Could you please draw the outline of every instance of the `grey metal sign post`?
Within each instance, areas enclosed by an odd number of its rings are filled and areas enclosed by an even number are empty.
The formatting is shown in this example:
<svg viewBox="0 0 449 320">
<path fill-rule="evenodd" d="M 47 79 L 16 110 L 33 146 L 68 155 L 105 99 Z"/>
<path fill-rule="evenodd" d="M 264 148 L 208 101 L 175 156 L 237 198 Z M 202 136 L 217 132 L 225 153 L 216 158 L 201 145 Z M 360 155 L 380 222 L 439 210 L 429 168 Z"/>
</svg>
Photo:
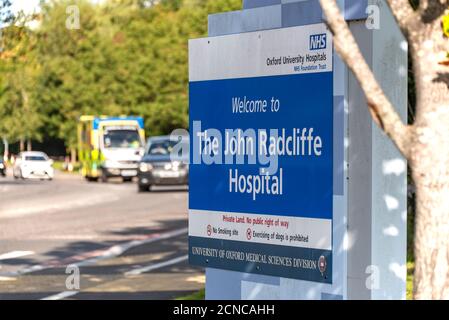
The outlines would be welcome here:
<svg viewBox="0 0 449 320">
<path fill-rule="evenodd" d="M 275 276 L 261 273 L 232 271 L 215 268 L 206 268 L 206 299 L 405 299 L 406 276 L 407 163 L 386 136 L 382 134 L 370 118 L 364 96 L 358 84 L 335 53 L 333 57 L 333 188 L 332 201 L 333 205 L 332 232 L 332 281 L 315 282 L 285 276 Z M 407 45 L 385 1 L 342 0 L 339 4 L 368 62 L 386 93 L 405 120 L 407 111 Z M 209 17 L 209 36 L 212 37 L 318 24 L 323 22 L 323 16 L 318 0 L 244 0 L 242 11 L 214 14 Z M 320 256 L 319 267 L 325 269 L 325 261 Z"/>
</svg>

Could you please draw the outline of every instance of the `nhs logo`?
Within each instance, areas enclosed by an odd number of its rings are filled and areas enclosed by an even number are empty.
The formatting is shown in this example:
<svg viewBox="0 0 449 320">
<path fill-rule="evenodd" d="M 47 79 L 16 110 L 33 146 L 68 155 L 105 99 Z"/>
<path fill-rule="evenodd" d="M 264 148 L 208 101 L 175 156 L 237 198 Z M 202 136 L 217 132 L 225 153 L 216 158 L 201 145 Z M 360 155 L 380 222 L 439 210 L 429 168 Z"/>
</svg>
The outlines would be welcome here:
<svg viewBox="0 0 449 320">
<path fill-rule="evenodd" d="M 326 49 L 327 43 L 326 35 L 325 33 L 323 34 L 318 34 L 312 35 L 310 36 L 309 47 L 310 50 L 317 50 Z"/>
</svg>

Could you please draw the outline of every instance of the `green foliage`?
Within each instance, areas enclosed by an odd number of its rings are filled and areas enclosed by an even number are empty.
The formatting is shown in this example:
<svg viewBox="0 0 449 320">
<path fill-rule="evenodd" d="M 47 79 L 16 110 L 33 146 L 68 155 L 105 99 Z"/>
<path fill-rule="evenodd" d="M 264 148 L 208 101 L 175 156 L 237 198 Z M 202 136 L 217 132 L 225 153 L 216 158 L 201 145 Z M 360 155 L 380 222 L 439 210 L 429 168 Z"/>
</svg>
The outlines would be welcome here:
<svg viewBox="0 0 449 320">
<path fill-rule="evenodd" d="M 406 299 L 409 300 L 413 300 L 413 280 L 414 266 L 414 262 L 407 262 L 407 269 L 406 288 Z"/>
<path fill-rule="evenodd" d="M 185 300 L 189 301 L 200 300 L 205 300 L 205 289 L 201 289 L 201 290 L 190 295 L 181 297 L 176 299 L 177 300 Z"/>
<path fill-rule="evenodd" d="M 40 140 L 42 136 L 40 131 L 43 121 L 43 117 L 36 102 L 37 93 L 34 88 L 36 77 L 40 70 L 37 60 L 36 51 L 35 49 L 37 41 L 35 34 L 25 26 L 28 22 L 27 18 L 21 15 L 10 26 L 6 27 L 2 30 L 2 50 L 0 54 L 0 137 L 5 137 L 11 139 L 31 139 Z"/>
<path fill-rule="evenodd" d="M 23 28 L 35 41 L 32 46 L 25 46 L 26 50 L 33 58 L 26 63 L 30 70 L 17 77 L 11 74 L 10 81 L 3 80 L 8 72 L 0 64 L 0 116 L 4 125 L 0 124 L 0 136 L 6 132 L 12 141 L 24 138 L 54 137 L 64 139 L 68 147 L 76 145 L 76 121 L 81 114 L 108 115 L 137 115 L 145 117 L 147 135 L 169 134 L 174 128 L 188 128 L 188 39 L 207 36 L 207 15 L 211 13 L 241 9 L 241 0 L 164 0 L 160 1 L 128 0 L 110 0 L 95 4 L 87 0 L 46 1 L 42 10 L 40 27 L 33 31 Z M 28 115 L 34 131 L 27 134 L 10 130 L 24 119 L 24 107 L 18 107 L 20 100 L 17 94 L 25 81 L 30 97 Z M 65 27 L 68 16 L 66 10 L 68 5 L 78 5 L 80 13 L 80 29 L 69 30 Z M 8 62 L 8 68 L 19 70 L 20 63 L 16 60 Z M 19 46 L 23 46 L 22 39 L 11 35 L 11 44 L 17 40 Z"/>
<path fill-rule="evenodd" d="M 44 7 L 42 24 L 38 32 L 39 41 L 37 49 L 39 53 L 39 63 L 42 67 L 36 83 L 36 88 L 39 93 L 38 103 L 46 117 L 45 122 L 46 132 L 51 136 L 65 139 L 68 146 L 74 146 L 76 142 L 76 121 L 83 114 L 107 113 L 111 107 L 106 103 L 107 97 L 109 71 L 108 60 L 112 60 L 110 57 L 112 48 L 107 48 L 104 32 L 100 27 L 100 11 L 87 1 L 76 1 L 80 11 L 80 29 L 68 30 L 65 26 L 67 17 L 66 12 L 66 7 L 74 2 L 60 1 Z"/>
</svg>

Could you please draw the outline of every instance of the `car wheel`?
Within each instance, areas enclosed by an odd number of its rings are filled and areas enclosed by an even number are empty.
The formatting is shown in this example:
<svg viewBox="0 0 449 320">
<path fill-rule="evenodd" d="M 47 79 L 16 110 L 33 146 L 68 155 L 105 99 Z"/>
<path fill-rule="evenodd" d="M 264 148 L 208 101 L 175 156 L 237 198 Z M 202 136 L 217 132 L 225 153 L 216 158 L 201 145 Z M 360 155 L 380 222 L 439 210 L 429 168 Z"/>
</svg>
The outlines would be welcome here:
<svg viewBox="0 0 449 320">
<path fill-rule="evenodd" d="M 86 181 L 91 182 L 98 182 L 98 179 L 100 178 L 96 177 L 85 176 Z"/>
<path fill-rule="evenodd" d="M 150 187 L 148 185 L 144 185 L 138 184 L 138 192 L 146 192 L 150 191 Z"/>
<path fill-rule="evenodd" d="M 102 183 L 106 183 L 108 182 L 108 178 L 106 174 L 105 175 L 104 171 L 101 172 L 100 180 Z"/>
</svg>

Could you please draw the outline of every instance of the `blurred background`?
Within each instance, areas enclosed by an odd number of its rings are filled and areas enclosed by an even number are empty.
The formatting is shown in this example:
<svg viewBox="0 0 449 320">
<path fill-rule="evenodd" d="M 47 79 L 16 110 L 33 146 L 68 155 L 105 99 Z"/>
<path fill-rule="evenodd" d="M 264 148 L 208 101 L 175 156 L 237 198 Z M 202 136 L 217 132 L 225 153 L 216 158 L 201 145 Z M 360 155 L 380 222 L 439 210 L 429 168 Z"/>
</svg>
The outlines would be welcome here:
<svg viewBox="0 0 449 320">
<path fill-rule="evenodd" d="M 72 156 L 74 162 L 77 144 L 76 127 L 79 117 L 86 114 L 116 116 L 125 115 L 143 116 L 147 135 L 169 134 L 174 128 L 188 128 L 188 39 L 207 35 L 207 15 L 211 13 L 241 9 L 241 0 L 150 0 L 54 1 L 1 0 L 3 25 L 0 46 L 0 137 L 9 141 L 9 151 L 14 154 L 24 150 L 39 149 L 54 157 Z"/>
<path fill-rule="evenodd" d="M 187 244 L 188 168 L 181 157 L 175 160 L 169 156 L 175 145 L 168 135 L 175 129 L 188 129 L 188 39 L 207 36 L 207 14 L 241 9 L 241 0 L 88 0 L 72 1 L 0 0 L 0 299 L 190 299 L 204 297 L 204 270 L 187 265 Z"/>
</svg>

